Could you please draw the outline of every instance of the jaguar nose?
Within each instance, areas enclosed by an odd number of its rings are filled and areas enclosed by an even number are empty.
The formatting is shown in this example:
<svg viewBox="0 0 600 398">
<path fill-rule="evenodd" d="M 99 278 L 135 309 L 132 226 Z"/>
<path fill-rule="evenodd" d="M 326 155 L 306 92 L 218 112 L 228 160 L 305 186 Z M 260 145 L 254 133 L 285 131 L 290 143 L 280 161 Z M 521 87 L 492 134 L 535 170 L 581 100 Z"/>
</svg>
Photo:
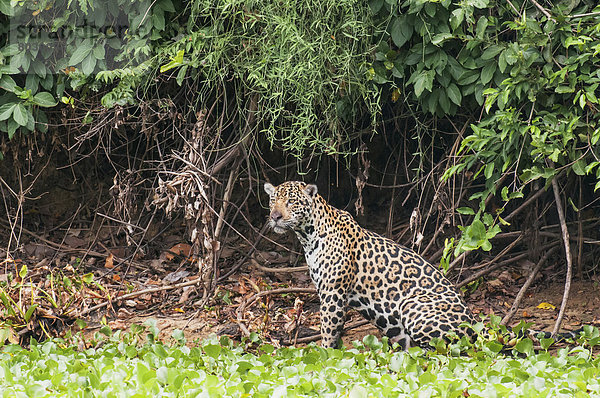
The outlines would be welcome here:
<svg viewBox="0 0 600 398">
<path fill-rule="evenodd" d="M 276 210 L 275 210 L 271 212 L 270 217 L 273 221 L 278 221 L 282 219 L 283 217 L 282 213 L 280 211 Z"/>
</svg>

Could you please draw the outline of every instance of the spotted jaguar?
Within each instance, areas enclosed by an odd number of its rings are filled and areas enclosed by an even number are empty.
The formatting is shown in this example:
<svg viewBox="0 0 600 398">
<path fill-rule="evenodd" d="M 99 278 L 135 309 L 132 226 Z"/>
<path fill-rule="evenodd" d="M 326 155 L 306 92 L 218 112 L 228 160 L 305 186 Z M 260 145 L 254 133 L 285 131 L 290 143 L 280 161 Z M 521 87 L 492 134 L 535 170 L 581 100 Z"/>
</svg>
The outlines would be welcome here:
<svg viewBox="0 0 600 398">
<path fill-rule="evenodd" d="M 437 269 L 412 250 L 393 241 L 361 227 L 349 213 L 329 205 L 318 192 L 316 185 L 289 180 L 276 187 L 269 183 L 263 185 L 270 198 L 269 226 L 277 233 L 281 234 L 291 230 L 296 234 L 303 247 L 311 278 L 317 290 L 320 302 L 322 346 L 335 348 L 339 343 L 348 308 L 354 308 L 375 325 L 394 342 L 398 342 L 406 349 L 414 345 L 429 349 L 431 339 L 445 337 L 451 332 L 459 336 L 473 334 L 471 329 L 463 327 L 464 323 L 474 323 L 474 317 L 462 298 L 447 278 Z"/>
</svg>

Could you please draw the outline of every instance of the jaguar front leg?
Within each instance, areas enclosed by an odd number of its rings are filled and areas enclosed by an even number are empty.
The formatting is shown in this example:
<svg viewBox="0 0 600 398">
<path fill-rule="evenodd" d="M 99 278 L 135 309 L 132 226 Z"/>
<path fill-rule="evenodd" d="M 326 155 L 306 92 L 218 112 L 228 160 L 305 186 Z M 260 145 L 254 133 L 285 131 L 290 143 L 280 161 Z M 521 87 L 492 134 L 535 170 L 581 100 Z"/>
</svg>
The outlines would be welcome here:
<svg viewBox="0 0 600 398">
<path fill-rule="evenodd" d="M 346 304 L 346 293 L 340 296 L 336 290 L 332 292 L 319 292 L 320 302 L 321 332 L 321 345 L 326 348 L 337 348 L 341 346 L 341 337 L 344 327 L 347 309 Z"/>
</svg>

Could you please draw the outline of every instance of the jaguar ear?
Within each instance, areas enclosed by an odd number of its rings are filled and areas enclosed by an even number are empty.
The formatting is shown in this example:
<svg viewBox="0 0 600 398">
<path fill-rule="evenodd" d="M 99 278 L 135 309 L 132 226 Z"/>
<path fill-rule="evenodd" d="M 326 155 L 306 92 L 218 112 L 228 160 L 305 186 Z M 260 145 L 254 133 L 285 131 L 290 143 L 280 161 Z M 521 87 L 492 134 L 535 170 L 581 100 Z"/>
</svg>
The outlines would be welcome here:
<svg viewBox="0 0 600 398">
<path fill-rule="evenodd" d="M 264 185 L 264 189 L 267 194 L 271 195 L 275 192 L 275 188 L 271 183 L 267 182 L 265 182 Z"/>
<path fill-rule="evenodd" d="M 304 192 L 310 197 L 314 197 L 317 193 L 318 189 L 316 185 L 312 184 L 308 184 L 304 189 Z"/>
</svg>

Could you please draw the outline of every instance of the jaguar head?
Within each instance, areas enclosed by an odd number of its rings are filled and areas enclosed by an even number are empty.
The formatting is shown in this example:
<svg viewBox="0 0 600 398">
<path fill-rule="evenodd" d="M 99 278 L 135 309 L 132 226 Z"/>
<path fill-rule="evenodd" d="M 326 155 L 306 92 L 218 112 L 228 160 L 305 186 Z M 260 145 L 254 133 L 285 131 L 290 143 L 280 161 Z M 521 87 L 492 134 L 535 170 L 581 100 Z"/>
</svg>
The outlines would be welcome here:
<svg viewBox="0 0 600 398">
<path fill-rule="evenodd" d="M 270 208 L 269 225 L 275 232 L 280 234 L 284 233 L 288 230 L 294 230 L 301 229 L 310 219 L 313 200 L 317 194 L 317 189 L 316 185 L 295 181 L 289 181 L 283 183 L 276 187 L 268 182 L 264 184 L 264 189 L 270 197 L 269 204 Z"/>
</svg>

